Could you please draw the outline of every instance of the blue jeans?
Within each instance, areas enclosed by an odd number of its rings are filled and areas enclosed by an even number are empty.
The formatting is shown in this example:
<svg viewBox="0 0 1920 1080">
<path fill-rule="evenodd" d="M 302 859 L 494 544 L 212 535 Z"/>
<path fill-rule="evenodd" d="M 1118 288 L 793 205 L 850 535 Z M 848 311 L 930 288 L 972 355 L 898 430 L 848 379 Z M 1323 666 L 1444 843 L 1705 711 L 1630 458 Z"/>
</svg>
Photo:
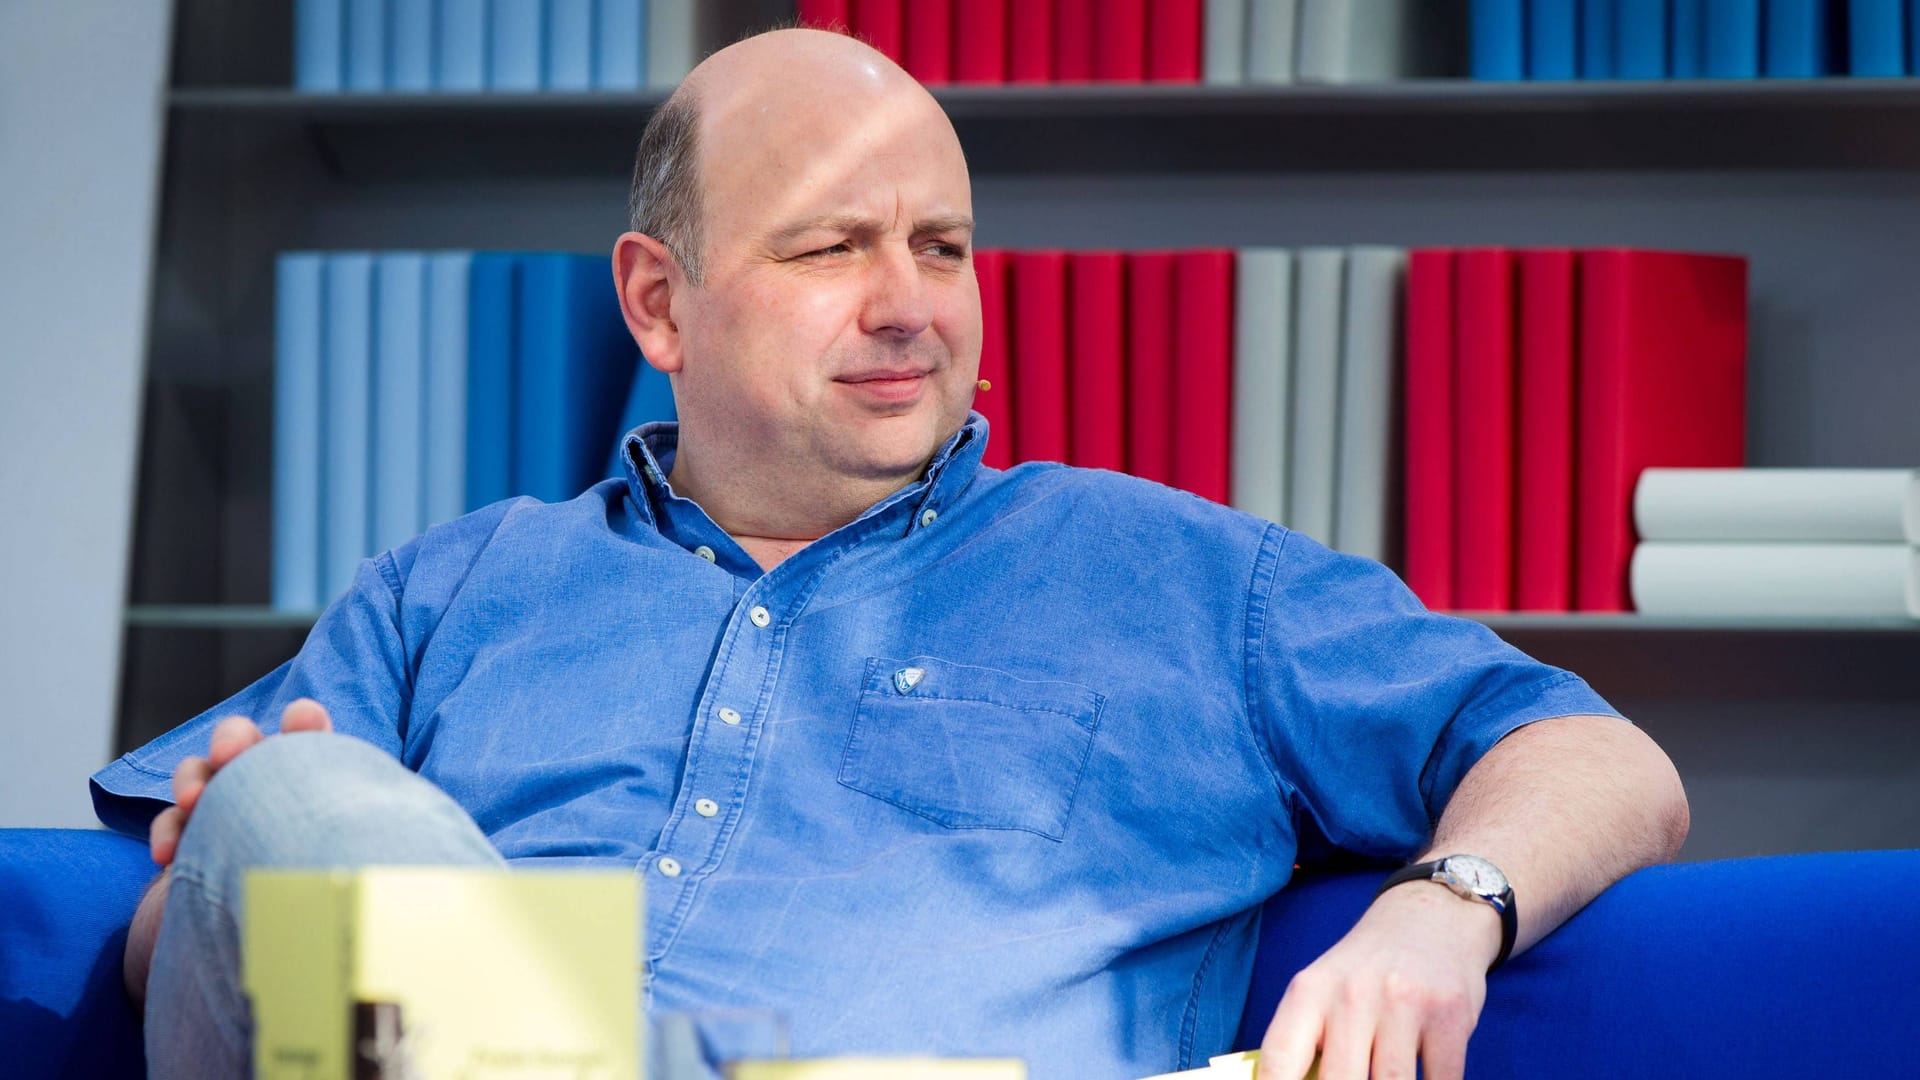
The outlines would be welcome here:
<svg viewBox="0 0 1920 1080">
<path fill-rule="evenodd" d="M 249 749 L 214 776 L 194 812 L 178 849 L 148 984 L 144 1040 L 150 1077 L 235 1078 L 250 1075 L 251 1027 L 239 970 L 243 872 L 254 867 L 312 867 L 385 864 L 507 865 L 468 815 L 447 795 L 369 743 L 341 735 L 304 733 L 277 736 Z"/>
</svg>

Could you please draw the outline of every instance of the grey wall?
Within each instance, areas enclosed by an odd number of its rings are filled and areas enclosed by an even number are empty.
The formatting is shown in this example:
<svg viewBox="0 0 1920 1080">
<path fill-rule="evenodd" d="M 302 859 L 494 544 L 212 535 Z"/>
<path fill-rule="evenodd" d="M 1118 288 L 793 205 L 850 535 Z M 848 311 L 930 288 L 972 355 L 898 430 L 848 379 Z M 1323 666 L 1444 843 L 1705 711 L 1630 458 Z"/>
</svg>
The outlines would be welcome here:
<svg viewBox="0 0 1920 1080">
<path fill-rule="evenodd" d="M 0 826 L 75 826 L 93 822 L 84 776 L 107 760 L 112 742 L 151 261 L 171 3 L 164 0 L 11 0 L 0 4 L 0 311 L 0 580 L 0 813 Z"/>
</svg>

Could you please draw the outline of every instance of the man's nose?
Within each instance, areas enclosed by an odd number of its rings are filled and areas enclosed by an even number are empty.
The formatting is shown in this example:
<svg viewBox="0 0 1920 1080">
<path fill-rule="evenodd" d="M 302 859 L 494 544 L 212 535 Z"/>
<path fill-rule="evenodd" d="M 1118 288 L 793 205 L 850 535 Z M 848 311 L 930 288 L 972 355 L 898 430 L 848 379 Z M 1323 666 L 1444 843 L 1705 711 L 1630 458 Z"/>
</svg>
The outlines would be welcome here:
<svg viewBox="0 0 1920 1080">
<path fill-rule="evenodd" d="M 910 339 L 925 331 L 930 325 L 932 314 L 930 293 L 920 265 L 911 249 L 904 245 L 877 247 L 869 267 L 868 289 L 862 317 L 862 329 L 869 333 Z"/>
</svg>

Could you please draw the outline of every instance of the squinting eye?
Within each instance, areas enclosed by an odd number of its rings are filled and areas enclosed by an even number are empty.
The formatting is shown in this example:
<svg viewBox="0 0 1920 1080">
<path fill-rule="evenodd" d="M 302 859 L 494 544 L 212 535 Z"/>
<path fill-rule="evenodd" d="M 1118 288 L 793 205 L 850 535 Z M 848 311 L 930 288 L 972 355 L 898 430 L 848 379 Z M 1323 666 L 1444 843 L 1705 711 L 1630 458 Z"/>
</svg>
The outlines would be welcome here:
<svg viewBox="0 0 1920 1080">
<path fill-rule="evenodd" d="M 849 245 L 843 241 L 822 249 L 818 249 L 805 253 L 810 256 L 836 254 L 841 252 L 850 250 Z"/>
</svg>

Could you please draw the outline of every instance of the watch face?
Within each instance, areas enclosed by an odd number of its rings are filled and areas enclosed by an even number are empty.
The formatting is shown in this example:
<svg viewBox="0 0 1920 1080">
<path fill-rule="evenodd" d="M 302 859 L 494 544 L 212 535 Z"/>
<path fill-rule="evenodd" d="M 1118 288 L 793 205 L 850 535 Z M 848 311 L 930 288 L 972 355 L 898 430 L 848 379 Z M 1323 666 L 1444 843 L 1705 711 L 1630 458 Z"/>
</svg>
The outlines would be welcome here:
<svg viewBox="0 0 1920 1080">
<path fill-rule="evenodd" d="M 1490 898 L 1497 897 L 1506 892 L 1509 886 L 1502 872 L 1488 860 L 1473 855 L 1455 855 L 1444 859 L 1439 869 L 1455 884 L 1474 894 Z"/>
</svg>

